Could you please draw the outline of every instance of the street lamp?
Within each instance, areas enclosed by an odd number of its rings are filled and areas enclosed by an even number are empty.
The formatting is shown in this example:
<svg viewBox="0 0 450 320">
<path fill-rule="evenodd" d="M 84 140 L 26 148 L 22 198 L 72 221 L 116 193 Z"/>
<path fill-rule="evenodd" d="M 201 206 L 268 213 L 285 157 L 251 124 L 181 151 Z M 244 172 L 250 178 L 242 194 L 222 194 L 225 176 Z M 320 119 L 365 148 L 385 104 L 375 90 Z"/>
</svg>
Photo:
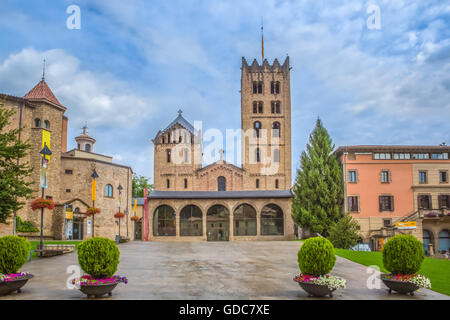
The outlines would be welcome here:
<svg viewBox="0 0 450 320">
<path fill-rule="evenodd" d="M 123 189 L 123 188 L 120 183 L 118 187 L 119 188 L 117 188 L 119 192 L 119 201 L 118 205 L 119 209 L 119 214 L 121 211 L 121 192 Z M 120 219 L 121 219 L 119 216 L 119 240 L 120 242 Z"/>
<path fill-rule="evenodd" d="M 91 176 L 92 180 L 92 194 L 93 208 L 95 208 L 96 192 L 96 179 L 100 177 L 99 176 L 96 171 L 94 168 Z M 92 237 L 96 236 L 95 235 L 95 213 L 93 213 L 92 216 Z"/>
<path fill-rule="evenodd" d="M 41 175 L 43 178 L 41 182 L 42 196 L 41 196 L 43 200 L 44 196 L 44 189 L 48 187 L 47 184 L 47 179 L 46 172 L 48 164 L 48 161 L 47 156 L 49 156 L 53 154 L 44 141 L 44 146 L 40 153 L 42 156 L 42 162 Z M 44 211 L 44 207 L 41 207 L 41 215 L 40 246 L 40 256 L 42 259 L 43 253 L 43 227 Z"/>
</svg>

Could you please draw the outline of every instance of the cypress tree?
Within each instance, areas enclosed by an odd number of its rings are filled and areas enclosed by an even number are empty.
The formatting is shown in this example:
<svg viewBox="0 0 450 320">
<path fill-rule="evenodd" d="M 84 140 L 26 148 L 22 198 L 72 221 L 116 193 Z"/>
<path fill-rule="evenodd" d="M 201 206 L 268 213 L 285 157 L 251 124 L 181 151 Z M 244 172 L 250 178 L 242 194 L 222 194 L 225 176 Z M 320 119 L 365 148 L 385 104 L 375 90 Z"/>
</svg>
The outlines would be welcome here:
<svg viewBox="0 0 450 320">
<path fill-rule="evenodd" d="M 0 223 L 6 223 L 7 218 L 13 213 L 17 212 L 24 204 L 23 199 L 28 198 L 34 190 L 28 187 L 32 184 L 28 178 L 32 171 L 28 163 L 19 160 L 24 157 L 29 153 L 30 146 L 28 143 L 19 140 L 19 132 L 22 130 L 18 128 L 9 129 L 10 119 L 15 114 L 15 110 L 6 108 L 5 105 L 5 99 L 0 100 Z"/>
<path fill-rule="evenodd" d="M 292 207 L 292 216 L 296 224 L 300 226 L 308 229 L 323 236 L 328 236 L 329 228 L 340 219 L 340 208 L 343 202 L 342 168 L 338 161 L 337 157 L 332 153 L 334 149 L 334 145 L 327 131 L 323 126 L 319 117 L 316 122 L 315 128 L 311 134 L 305 151 L 302 152 L 301 159 L 301 168 L 297 170 L 297 174 L 295 184 L 293 189 L 294 195 Z"/>
</svg>

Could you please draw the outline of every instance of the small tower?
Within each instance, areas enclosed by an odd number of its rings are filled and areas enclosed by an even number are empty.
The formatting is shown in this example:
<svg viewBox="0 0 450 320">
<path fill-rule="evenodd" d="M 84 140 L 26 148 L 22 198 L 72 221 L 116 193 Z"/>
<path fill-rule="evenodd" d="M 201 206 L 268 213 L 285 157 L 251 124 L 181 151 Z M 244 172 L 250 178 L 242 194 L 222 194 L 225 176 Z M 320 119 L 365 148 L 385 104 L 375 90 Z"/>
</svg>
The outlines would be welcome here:
<svg viewBox="0 0 450 320">
<path fill-rule="evenodd" d="M 77 143 L 77 149 L 80 150 L 87 152 L 93 152 L 93 148 L 96 141 L 95 139 L 91 137 L 87 134 L 87 128 L 88 130 L 87 123 L 82 127 L 83 131 L 81 135 L 76 137 L 75 139 Z"/>
</svg>

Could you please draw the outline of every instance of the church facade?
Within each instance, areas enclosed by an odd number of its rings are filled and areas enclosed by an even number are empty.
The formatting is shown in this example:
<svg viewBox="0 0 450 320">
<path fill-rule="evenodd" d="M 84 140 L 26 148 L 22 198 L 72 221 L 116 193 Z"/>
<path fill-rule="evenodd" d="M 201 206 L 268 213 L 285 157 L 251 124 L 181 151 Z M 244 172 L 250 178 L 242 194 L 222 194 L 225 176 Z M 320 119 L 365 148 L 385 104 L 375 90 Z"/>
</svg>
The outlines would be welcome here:
<svg viewBox="0 0 450 320">
<path fill-rule="evenodd" d="M 40 229 L 40 212 L 31 210 L 30 204 L 33 199 L 41 196 L 41 167 L 42 161 L 40 153 L 45 143 L 52 153 L 49 160 L 46 177 L 46 187 L 43 197 L 52 199 L 55 203 L 55 209 L 51 211 L 44 209 L 44 238 L 57 240 L 68 239 L 81 240 L 91 237 L 93 233 L 98 236 L 114 239 L 118 232 L 118 222 L 113 216 L 119 209 L 117 204 L 121 203 L 121 211 L 125 213 L 131 212 L 132 171 L 130 167 L 114 163 L 111 157 L 94 153 L 95 139 L 89 136 L 85 127 L 82 134 L 75 138 L 77 147 L 67 151 L 67 139 L 68 119 L 65 115 L 67 108 L 60 103 L 47 84 L 44 78 L 22 98 L 4 94 L 0 94 L 0 100 L 6 108 L 15 110 L 14 114 L 7 129 L 14 128 L 22 128 L 20 139 L 24 141 L 28 140 L 31 146 L 28 156 L 20 161 L 28 162 L 33 169 L 30 179 L 34 192 L 31 199 L 26 200 L 22 209 L 16 213 L 22 222 L 31 222 L 34 228 Z M 87 208 L 92 206 L 92 180 L 91 176 L 94 170 L 99 174 L 96 183 L 96 198 L 95 207 L 100 208 L 102 212 L 95 217 L 95 227 L 85 213 Z M 14 220 L 11 216 L 5 224 L 0 224 L 0 236 L 14 234 Z M 133 231 L 127 215 L 121 222 L 121 234 L 126 235 Z M 16 234 L 32 239 L 39 238 L 40 232 L 21 232 L 19 227 Z M 122 188 L 121 193 L 117 189 L 119 184 Z"/>
<path fill-rule="evenodd" d="M 291 128 L 290 69 L 288 56 L 282 65 L 275 59 L 272 65 L 265 59 L 261 65 L 255 59 L 250 66 L 243 57 L 241 72 L 241 168 L 225 161 L 222 153 L 219 161 L 202 166 L 202 132 L 185 119 L 180 109 L 178 117 L 163 129 L 159 130 L 153 140 L 154 146 L 154 190 L 144 202 L 144 240 L 156 241 L 161 240 L 189 240 L 212 241 L 249 240 L 281 240 L 294 238 L 294 225 L 291 215 L 291 204 L 292 200 Z"/>
</svg>

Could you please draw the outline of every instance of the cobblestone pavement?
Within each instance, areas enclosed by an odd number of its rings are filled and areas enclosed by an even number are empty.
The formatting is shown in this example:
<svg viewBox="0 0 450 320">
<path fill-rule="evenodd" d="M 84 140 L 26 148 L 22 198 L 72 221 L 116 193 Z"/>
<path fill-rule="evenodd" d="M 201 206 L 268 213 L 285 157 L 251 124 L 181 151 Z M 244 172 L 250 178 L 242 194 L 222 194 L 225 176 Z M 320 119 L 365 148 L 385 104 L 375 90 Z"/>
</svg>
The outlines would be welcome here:
<svg viewBox="0 0 450 320">
<path fill-rule="evenodd" d="M 297 254 L 300 243 L 293 241 L 284 241 L 268 242 L 132 242 L 119 245 L 121 253 L 120 262 L 117 274 L 127 276 L 130 282 L 126 285 L 120 283 L 110 296 L 99 299 L 197 299 L 215 300 L 220 299 L 312 299 L 292 279 L 298 271 Z M 68 266 L 77 264 L 76 252 L 51 258 L 36 259 L 24 265 L 21 271 L 30 272 L 36 276 L 25 285 L 21 294 L 14 293 L 0 298 L 0 300 L 9 299 L 88 299 L 80 291 L 67 289 L 66 284 L 69 274 L 65 272 Z M 437 299 L 450 299 L 450 297 L 428 290 L 421 289 L 413 297 L 394 293 L 390 295 L 382 283 L 379 289 L 368 290 L 366 283 L 369 275 L 366 267 L 337 256 L 337 262 L 332 273 L 347 279 L 347 289 L 336 291 L 333 299 L 406 299 L 410 300 Z"/>
</svg>

